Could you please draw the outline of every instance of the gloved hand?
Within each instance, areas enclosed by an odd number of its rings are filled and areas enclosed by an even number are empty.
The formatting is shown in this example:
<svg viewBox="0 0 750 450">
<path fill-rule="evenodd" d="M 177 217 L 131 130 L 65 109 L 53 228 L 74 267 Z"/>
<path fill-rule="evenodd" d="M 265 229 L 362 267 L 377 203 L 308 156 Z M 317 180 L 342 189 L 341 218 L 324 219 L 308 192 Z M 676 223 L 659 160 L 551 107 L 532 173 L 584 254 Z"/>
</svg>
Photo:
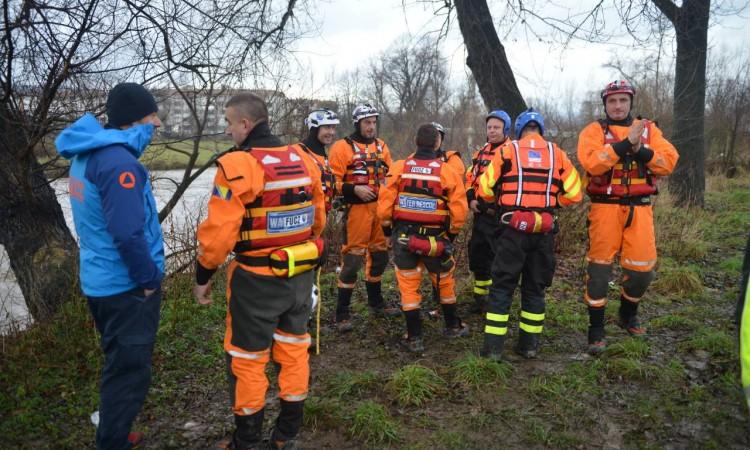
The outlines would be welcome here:
<svg viewBox="0 0 750 450">
<path fill-rule="evenodd" d="M 392 235 L 392 226 L 390 225 L 384 225 L 381 227 L 383 232 L 386 237 L 391 237 Z"/>
<path fill-rule="evenodd" d="M 451 243 L 455 242 L 456 237 L 457 239 L 458 233 L 453 233 L 449 232 L 448 231 L 447 236 Z"/>
</svg>

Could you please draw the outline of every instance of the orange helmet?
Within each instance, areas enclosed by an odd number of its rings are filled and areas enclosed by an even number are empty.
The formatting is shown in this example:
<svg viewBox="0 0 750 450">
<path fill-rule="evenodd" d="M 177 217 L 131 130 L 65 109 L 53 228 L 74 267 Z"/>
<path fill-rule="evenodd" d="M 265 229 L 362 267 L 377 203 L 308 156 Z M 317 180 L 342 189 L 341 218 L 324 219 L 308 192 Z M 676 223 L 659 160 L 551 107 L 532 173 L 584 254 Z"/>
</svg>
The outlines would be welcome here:
<svg viewBox="0 0 750 450">
<path fill-rule="evenodd" d="M 620 93 L 624 93 L 629 94 L 632 98 L 635 94 L 635 89 L 628 81 L 624 80 L 617 80 L 608 84 L 601 92 L 601 97 L 604 102 L 609 95 Z"/>
</svg>

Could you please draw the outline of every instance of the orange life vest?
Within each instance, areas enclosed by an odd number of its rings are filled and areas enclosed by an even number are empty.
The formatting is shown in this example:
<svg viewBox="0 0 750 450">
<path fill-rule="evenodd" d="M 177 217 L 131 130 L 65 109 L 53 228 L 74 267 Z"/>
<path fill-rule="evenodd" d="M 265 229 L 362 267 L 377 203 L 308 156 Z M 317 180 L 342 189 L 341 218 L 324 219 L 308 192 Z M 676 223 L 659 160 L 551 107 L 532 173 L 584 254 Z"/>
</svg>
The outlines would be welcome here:
<svg viewBox="0 0 750 450">
<path fill-rule="evenodd" d="M 403 172 L 400 176 L 398 191 L 398 202 L 394 209 L 393 216 L 394 221 L 402 221 L 424 225 L 448 225 L 449 211 L 441 181 L 440 173 L 444 163 L 438 158 L 425 160 L 410 157 L 405 161 Z"/>
<path fill-rule="evenodd" d="M 365 184 L 365 180 L 362 176 L 366 170 L 366 184 L 370 185 L 377 192 L 379 185 L 384 183 L 385 175 L 389 169 L 383 158 L 383 144 L 379 139 L 375 139 L 375 152 L 370 152 L 366 151 L 372 146 L 368 145 L 362 149 L 352 139 L 348 137 L 344 139 L 352 146 L 353 154 L 351 162 L 347 166 L 343 181 L 344 183 Z"/>
<path fill-rule="evenodd" d="M 658 193 L 656 176 L 649 170 L 645 163 L 633 159 L 631 155 L 627 155 L 625 158 L 621 158 L 609 171 L 602 175 L 594 176 L 587 174 L 588 181 L 586 191 L 591 198 L 592 202 L 610 202 L 617 198 L 647 197 Z M 599 121 L 605 136 L 605 144 L 614 144 L 619 140 L 612 134 L 604 120 Z M 642 144 L 648 145 L 650 141 L 651 129 L 651 122 L 647 120 L 641 140 Z"/>
<path fill-rule="evenodd" d="M 335 177 L 331 169 L 328 159 L 321 155 L 315 153 L 305 145 L 299 142 L 299 146 L 313 158 L 321 172 L 321 177 L 322 187 L 324 194 L 326 208 L 326 212 L 330 211 L 335 191 Z"/>
<path fill-rule="evenodd" d="M 303 242 L 311 237 L 314 218 L 314 207 L 312 203 L 312 182 L 309 172 L 297 150 L 290 146 L 270 148 L 254 148 L 250 150 L 251 155 L 260 163 L 264 172 L 264 190 L 252 203 L 245 205 L 246 210 L 240 229 L 240 238 L 233 249 L 237 253 L 258 249 L 287 246 Z"/>
<path fill-rule="evenodd" d="M 536 211 L 548 211 L 557 206 L 557 193 L 561 190 L 563 183 L 561 176 L 561 163 L 556 160 L 554 145 L 540 138 L 538 143 L 531 139 L 531 146 L 520 146 L 517 140 L 511 142 L 511 159 L 503 165 L 503 172 L 500 179 L 501 182 L 496 185 L 499 191 L 497 196 L 499 205 L 505 210 L 522 209 Z"/>
<path fill-rule="evenodd" d="M 478 152 L 475 158 L 472 159 L 472 167 L 471 167 L 474 183 L 477 183 L 479 178 L 484 172 L 494 156 L 497 150 L 502 145 L 499 145 L 493 148 L 492 144 L 486 143 Z M 447 154 L 445 159 L 447 162 Z"/>
</svg>

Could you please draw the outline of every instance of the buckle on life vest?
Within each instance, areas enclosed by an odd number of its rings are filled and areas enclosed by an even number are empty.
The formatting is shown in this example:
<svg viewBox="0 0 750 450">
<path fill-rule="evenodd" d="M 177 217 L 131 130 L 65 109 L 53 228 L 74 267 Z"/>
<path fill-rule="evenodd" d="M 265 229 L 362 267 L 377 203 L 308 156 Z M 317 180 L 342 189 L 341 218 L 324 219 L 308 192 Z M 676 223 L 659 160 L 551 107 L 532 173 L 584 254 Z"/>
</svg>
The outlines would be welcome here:
<svg viewBox="0 0 750 450">
<path fill-rule="evenodd" d="M 547 212 L 541 212 L 516 210 L 505 213 L 501 215 L 501 223 L 522 232 L 529 234 L 538 234 L 547 233 L 553 230 L 555 221 L 554 216 Z"/>
</svg>

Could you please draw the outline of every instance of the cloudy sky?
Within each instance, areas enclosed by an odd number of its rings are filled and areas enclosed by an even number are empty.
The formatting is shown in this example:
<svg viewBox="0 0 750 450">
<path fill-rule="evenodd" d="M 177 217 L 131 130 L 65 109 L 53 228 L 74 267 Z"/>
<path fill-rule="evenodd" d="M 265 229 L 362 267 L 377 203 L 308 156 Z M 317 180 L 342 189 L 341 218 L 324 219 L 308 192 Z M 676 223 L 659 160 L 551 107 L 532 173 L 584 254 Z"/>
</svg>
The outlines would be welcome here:
<svg viewBox="0 0 750 450">
<path fill-rule="evenodd" d="M 303 89 L 308 92 L 313 91 L 320 97 L 330 96 L 326 80 L 330 79 L 332 73 L 338 74 L 367 65 L 367 61 L 384 51 L 399 37 L 405 34 L 417 36 L 440 28 L 443 18 L 434 16 L 432 4 L 411 0 L 318 0 L 311 14 L 318 27 L 296 44 L 296 58 L 304 65 L 312 68 Z M 641 58 L 647 50 L 633 47 L 633 39 L 624 34 L 615 10 L 605 11 L 606 30 L 614 35 L 609 44 L 594 44 L 577 40 L 564 46 L 551 36 L 548 27 L 534 26 L 531 32 L 521 26 L 509 27 L 507 21 L 500 27 L 500 34 L 521 91 L 525 97 L 542 97 L 559 91 L 561 87 L 579 98 L 618 76 L 616 70 L 602 67 L 616 56 L 623 60 Z M 741 14 L 716 18 L 709 34 L 710 46 L 733 50 L 750 47 L 750 9 Z M 449 35 L 442 43 L 443 54 L 448 58 L 452 81 L 459 82 L 464 79 L 468 69 L 465 64 L 465 52 L 457 22 L 453 22 Z M 527 0 L 526 4 L 546 5 L 542 10 L 549 15 L 579 14 L 597 2 L 592 0 L 546 2 Z M 505 1 L 488 0 L 495 23 L 499 23 Z M 663 47 L 669 58 L 674 54 L 673 39 L 668 39 Z M 748 3 L 744 0 L 724 0 L 729 7 Z M 543 41 L 539 41 L 532 32 L 542 34 Z M 554 5 L 577 5 L 572 9 Z M 659 46 L 655 42 L 653 52 Z"/>
</svg>

